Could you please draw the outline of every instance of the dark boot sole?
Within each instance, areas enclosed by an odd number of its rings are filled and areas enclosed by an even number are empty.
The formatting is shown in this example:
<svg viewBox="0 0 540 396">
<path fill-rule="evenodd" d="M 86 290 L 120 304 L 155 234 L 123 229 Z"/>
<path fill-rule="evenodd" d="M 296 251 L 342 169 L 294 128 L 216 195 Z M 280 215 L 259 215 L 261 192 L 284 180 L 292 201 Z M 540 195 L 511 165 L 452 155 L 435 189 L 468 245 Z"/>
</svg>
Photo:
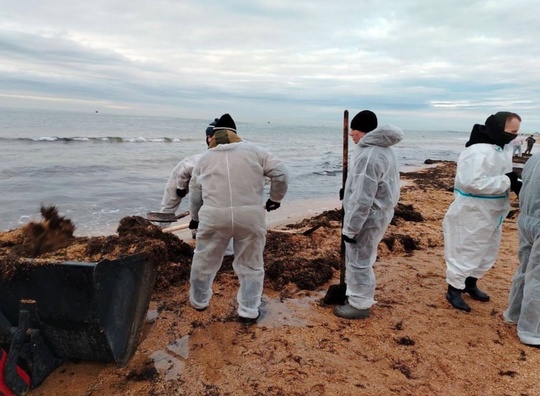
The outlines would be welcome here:
<svg viewBox="0 0 540 396">
<path fill-rule="evenodd" d="M 465 293 L 469 294 L 470 297 L 474 300 L 482 302 L 486 302 L 490 301 L 490 297 L 488 295 L 484 295 L 482 296 L 473 291 L 469 291 L 466 289 L 465 288 Z"/>
<path fill-rule="evenodd" d="M 453 302 L 451 297 L 447 292 L 446 297 L 447 301 L 455 308 L 466 312 L 471 312 L 471 308 L 463 301 L 462 300 L 462 304 L 457 304 Z"/>
<path fill-rule="evenodd" d="M 259 313 L 257 317 L 255 318 L 248 318 L 240 316 L 238 316 L 238 321 L 243 324 L 243 325 L 248 326 L 255 324 L 260 317 L 261 315 L 260 310 Z"/>
</svg>

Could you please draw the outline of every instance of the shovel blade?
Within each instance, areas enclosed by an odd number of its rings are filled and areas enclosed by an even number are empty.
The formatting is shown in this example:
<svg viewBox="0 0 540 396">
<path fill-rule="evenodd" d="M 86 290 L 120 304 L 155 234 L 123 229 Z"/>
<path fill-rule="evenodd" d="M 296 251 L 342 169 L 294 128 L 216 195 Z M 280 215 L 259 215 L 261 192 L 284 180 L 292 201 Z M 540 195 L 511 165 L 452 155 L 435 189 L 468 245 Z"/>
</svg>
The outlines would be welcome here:
<svg viewBox="0 0 540 396">
<path fill-rule="evenodd" d="M 147 212 L 147 220 L 155 222 L 175 222 L 179 219 L 183 218 L 189 215 L 189 211 L 185 211 L 177 215 L 174 213 L 151 212 Z"/>
<path fill-rule="evenodd" d="M 341 284 L 331 285 L 328 290 L 322 301 L 324 304 L 331 305 L 344 305 L 346 302 L 346 290 L 347 288 L 345 283 L 339 283 Z"/>
<path fill-rule="evenodd" d="M 147 220 L 157 222 L 173 222 L 177 221 L 176 215 L 173 213 L 168 213 L 152 212 L 148 212 L 147 215 Z"/>
</svg>

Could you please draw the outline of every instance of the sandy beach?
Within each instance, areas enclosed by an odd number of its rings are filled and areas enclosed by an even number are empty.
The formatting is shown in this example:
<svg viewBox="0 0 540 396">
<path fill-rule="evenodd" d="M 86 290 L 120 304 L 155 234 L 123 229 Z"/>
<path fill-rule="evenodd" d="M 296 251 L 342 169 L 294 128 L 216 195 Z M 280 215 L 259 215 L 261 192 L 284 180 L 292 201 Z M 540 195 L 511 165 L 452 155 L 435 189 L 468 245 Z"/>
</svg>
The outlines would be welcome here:
<svg viewBox="0 0 540 396">
<path fill-rule="evenodd" d="M 506 308 L 512 276 L 517 264 L 517 198 L 512 194 L 512 211 L 503 226 L 503 237 L 497 263 L 478 285 L 491 296 L 491 302 L 483 303 L 465 298 L 472 308 L 471 314 L 455 310 L 445 300 L 445 268 L 441 222 L 453 198 L 454 162 L 445 162 L 422 170 L 401 174 L 404 183 L 396 215 L 379 247 L 379 257 L 375 269 L 377 281 L 376 303 L 369 318 L 361 321 L 344 320 L 333 315 L 331 307 L 320 303 L 329 286 L 339 282 L 340 201 L 336 200 L 309 201 L 289 209 L 286 203 L 268 219 L 269 228 L 300 229 L 315 223 L 321 226 L 309 235 L 269 232 L 265 257 L 266 279 L 261 317 L 256 325 L 246 326 L 236 322 L 237 280 L 227 258 L 214 283 L 214 295 L 207 310 L 199 313 L 189 306 L 185 265 L 182 276 L 170 276 L 184 264 L 170 268 L 162 264 L 138 348 L 126 366 L 84 361 L 66 361 L 29 395 L 86 395 L 383 395 L 539 395 L 537 371 L 540 362 L 540 350 L 520 344 L 514 325 L 504 324 L 502 313 Z M 185 231 L 177 235 L 192 247 L 193 242 Z M 68 247 L 47 257 L 58 258 L 69 252 Z M 2 247 L 15 232 L 2 234 Z"/>
</svg>

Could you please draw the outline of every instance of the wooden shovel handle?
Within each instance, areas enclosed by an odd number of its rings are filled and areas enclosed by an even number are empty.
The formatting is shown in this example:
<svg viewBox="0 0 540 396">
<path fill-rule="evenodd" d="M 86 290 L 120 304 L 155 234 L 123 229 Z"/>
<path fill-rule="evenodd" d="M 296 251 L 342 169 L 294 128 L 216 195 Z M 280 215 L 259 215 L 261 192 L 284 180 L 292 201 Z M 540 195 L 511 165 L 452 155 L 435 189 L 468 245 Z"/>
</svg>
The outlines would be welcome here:
<svg viewBox="0 0 540 396">
<path fill-rule="evenodd" d="M 344 192 L 348 171 L 348 150 L 349 132 L 348 128 L 349 122 L 349 115 L 348 110 L 344 110 L 343 127 L 343 157 L 342 161 L 343 165 L 342 176 L 342 187 Z M 340 232 L 340 284 L 343 285 L 345 284 L 345 242 L 341 236 L 341 229 Z M 342 213 L 343 215 L 341 223 L 341 228 L 343 228 L 344 222 L 344 213 L 345 215 L 344 207 L 342 201 Z"/>
<path fill-rule="evenodd" d="M 173 226 L 161 229 L 163 230 L 161 231 L 165 233 L 172 232 L 182 230 L 189 228 L 189 224 L 183 224 L 181 225 Z"/>
<path fill-rule="evenodd" d="M 348 150 L 349 132 L 348 128 L 349 120 L 349 115 L 348 110 L 344 110 L 343 129 L 343 145 L 342 162 L 343 166 L 342 177 L 342 188 L 345 188 L 348 170 Z"/>
</svg>

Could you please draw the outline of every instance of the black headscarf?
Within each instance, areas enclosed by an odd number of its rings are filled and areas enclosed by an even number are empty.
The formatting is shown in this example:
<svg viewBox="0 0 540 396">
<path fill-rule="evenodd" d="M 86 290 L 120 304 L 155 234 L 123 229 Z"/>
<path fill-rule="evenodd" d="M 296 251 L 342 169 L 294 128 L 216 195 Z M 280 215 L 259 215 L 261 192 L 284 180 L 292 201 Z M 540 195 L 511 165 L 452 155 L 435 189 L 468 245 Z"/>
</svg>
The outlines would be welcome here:
<svg viewBox="0 0 540 396">
<path fill-rule="evenodd" d="M 475 124 L 472 129 L 469 141 L 464 146 L 468 147 L 472 145 L 480 143 L 495 144 L 502 148 L 516 137 L 517 135 L 504 131 L 507 119 L 514 113 L 506 112 L 498 112 L 495 114 L 489 116 L 486 120 L 485 125 Z"/>
</svg>

